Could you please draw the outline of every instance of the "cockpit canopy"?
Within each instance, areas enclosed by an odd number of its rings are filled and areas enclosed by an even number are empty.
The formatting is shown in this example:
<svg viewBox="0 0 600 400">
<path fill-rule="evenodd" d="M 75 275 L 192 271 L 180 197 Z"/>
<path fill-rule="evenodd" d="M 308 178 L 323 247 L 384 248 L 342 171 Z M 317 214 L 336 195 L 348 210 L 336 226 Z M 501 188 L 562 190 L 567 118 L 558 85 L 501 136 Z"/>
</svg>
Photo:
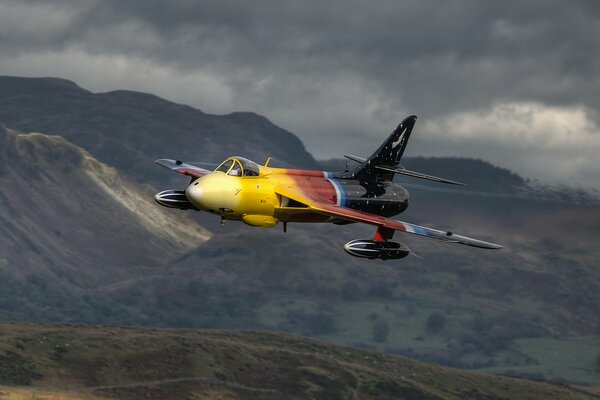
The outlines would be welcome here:
<svg viewBox="0 0 600 400">
<path fill-rule="evenodd" d="M 231 176 L 245 176 L 243 177 L 259 176 L 260 169 L 259 165 L 252 161 L 245 158 L 235 156 L 237 157 L 231 157 L 226 160 L 215 169 L 215 171 L 220 171 L 225 173 Z"/>
</svg>

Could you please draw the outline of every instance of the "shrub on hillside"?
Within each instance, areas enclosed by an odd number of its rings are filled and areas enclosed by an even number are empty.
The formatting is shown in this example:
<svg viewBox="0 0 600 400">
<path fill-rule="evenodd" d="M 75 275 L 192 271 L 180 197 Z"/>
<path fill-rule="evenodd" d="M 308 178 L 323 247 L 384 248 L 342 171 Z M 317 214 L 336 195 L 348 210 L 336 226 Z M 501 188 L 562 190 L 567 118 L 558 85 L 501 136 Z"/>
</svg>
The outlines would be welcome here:
<svg viewBox="0 0 600 400">
<path fill-rule="evenodd" d="M 391 283 L 387 281 L 380 280 L 374 282 L 369 286 L 368 290 L 368 294 L 373 297 L 388 299 L 392 297 L 393 293 L 393 288 Z"/>
<path fill-rule="evenodd" d="M 341 287 L 341 295 L 344 300 L 352 301 L 359 300 L 363 297 L 362 291 L 360 287 L 356 283 L 352 281 L 346 281 Z"/>
<path fill-rule="evenodd" d="M 375 342 L 382 343 L 387 341 L 387 339 L 389 332 L 389 325 L 384 321 L 379 320 L 374 323 L 372 330 L 373 339 Z"/>
<path fill-rule="evenodd" d="M 315 335 L 324 334 L 331 334 L 336 332 L 336 326 L 335 321 L 332 316 L 324 313 L 318 313 L 306 315 L 305 324 L 308 328 L 311 334 Z"/>
<path fill-rule="evenodd" d="M 321 311 L 314 313 L 308 313 L 301 311 L 294 310 L 288 312 L 286 316 L 286 324 L 282 325 L 286 327 L 286 330 L 299 331 L 305 334 L 313 335 L 330 334 L 335 333 L 337 329 L 334 318 L 332 316 Z"/>
<path fill-rule="evenodd" d="M 493 320 L 485 317 L 480 314 L 478 314 L 473 317 L 471 325 L 473 330 L 478 333 L 481 334 L 486 334 L 489 332 L 493 325 Z"/>
<path fill-rule="evenodd" d="M 444 327 L 446 323 L 446 316 L 438 311 L 433 311 L 429 316 L 426 321 L 426 329 L 431 332 L 435 333 L 439 333 Z"/>
</svg>

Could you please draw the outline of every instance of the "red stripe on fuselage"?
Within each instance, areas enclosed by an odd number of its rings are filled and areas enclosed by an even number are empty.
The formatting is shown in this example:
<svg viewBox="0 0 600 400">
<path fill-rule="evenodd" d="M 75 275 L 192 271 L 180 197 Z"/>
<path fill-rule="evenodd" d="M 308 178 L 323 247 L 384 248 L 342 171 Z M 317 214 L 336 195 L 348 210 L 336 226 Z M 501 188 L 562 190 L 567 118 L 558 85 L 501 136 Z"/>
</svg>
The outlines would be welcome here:
<svg viewBox="0 0 600 400">
<path fill-rule="evenodd" d="M 323 171 L 306 170 L 294 169 L 281 169 L 286 172 L 284 173 L 287 175 L 302 176 L 319 177 L 324 178 L 324 175 L 325 176 Z"/>
<path fill-rule="evenodd" d="M 286 173 L 294 182 L 301 191 L 309 198 L 315 201 L 336 205 L 338 200 L 335 187 L 333 185 L 328 179 L 326 179 L 322 171 L 298 170 L 287 170 Z"/>
</svg>

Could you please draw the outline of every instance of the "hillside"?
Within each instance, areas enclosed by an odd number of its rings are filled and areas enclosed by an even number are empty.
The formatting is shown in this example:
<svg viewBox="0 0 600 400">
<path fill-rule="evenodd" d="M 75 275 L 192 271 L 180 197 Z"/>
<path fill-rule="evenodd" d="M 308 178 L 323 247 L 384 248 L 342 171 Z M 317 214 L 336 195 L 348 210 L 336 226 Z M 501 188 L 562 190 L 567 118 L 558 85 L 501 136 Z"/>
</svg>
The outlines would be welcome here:
<svg viewBox="0 0 600 400">
<path fill-rule="evenodd" d="M 60 315 L 89 312 L 90 305 L 81 300 L 82 290 L 136 277 L 181 256 L 209 238 L 209 232 L 187 219 L 156 206 L 150 194 L 129 180 L 121 178 L 116 170 L 97 161 L 87 152 L 58 136 L 48 136 L 37 133 L 23 134 L 0 126 L 0 233 L 3 239 L 0 243 L 0 279 L 1 318 L 23 318 L 24 314 L 36 319 L 51 320 Z M 75 295 L 80 302 L 68 297 Z"/>
<path fill-rule="evenodd" d="M 338 226 L 290 224 L 285 235 L 280 228 L 260 230 L 233 223 L 220 227 L 217 219 L 207 216 L 203 221 L 215 234 L 210 241 L 190 252 L 164 271 L 119 286 L 99 289 L 107 296 L 145 315 L 153 314 L 152 322 L 134 317 L 128 321 L 170 326 L 284 330 L 348 345 L 372 348 L 456 367 L 600 386 L 600 375 L 597 364 L 600 345 L 597 328 L 600 324 L 600 282 L 598 240 L 600 209 L 597 205 L 554 202 L 548 199 L 521 198 L 487 192 L 436 191 L 411 187 L 411 206 L 400 219 L 493 240 L 506 246 L 502 251 L 492 252 L 397 234 L 394 239 L 407 243 L 421 258 L 411 257 L 397 261 L 379 262 L 348 257 L 341 248 L 350 239 L 372 237 L 373 228 L 359 225 Z"/>
<path fill-rule="evenodd" d="M 216 233 L 211 240 L 171 266 L 168 283 L 166 275 L 149 276 L 107 292 L 111 297 L 140 308 L 147 314 L 153 308 L 140 299 L 162 297 L 157 317 L 171 325 L 240 328 L 281 329 L 349 345 L 373 348 L 452 366 L 563 381 L 600 385 L 600 374 L 596 362 L 600 349 L 598 331 L 600 311 L 600 253 L 596 244 L 600 230 L 600 207 L 594 202 L 574 203 L 572 196 L 557 202 L 545 196 L 521 196 L 522 192 L 475 190 L 471 187 L 454 189 L 439 185 L 435 187 L 411 186 L 411 206 L 400 219 L 493 240 L 506 246 L 501 252 L 491 252 L 396 234 L 395 239 L 407 243 L 422 259 L 411 257 L 398 261 L 376 262 L 348 257 L 341 248 L 350 239 L 371 237 L 373 228 L 357 225 L 341 226 L 290 224 L 288 234 L 283 234 L 280 229 L 256 230 L 232 223 L 222 227 L 209 215 L 204 221 Z M 490 182 L 525 181 L 499 170 L 499 178 L 489 177 Z"/>
<path fill-rule="evenodd" d="M 450 366 L 594 385 L 600 384 L 600 375 L 596 365 L 600 347 L 597 330 L 600 311 L 598 263 L 600 256 L 595 245 L 600 214 L 598 209 L 556 210 L 551 220 L 542 212 L 523 217 L 519 210 L 498 214 L 498 219 L 486 215 L 486 204 L 480 205 L 470 198 L 447 202 L 424 201 L 403 219 L 451 228 L 457 232 L 492 237 L 507 247 L 501 252 L 488 252 L 397 235 L 396 239 L 408 244 L 422 259 L 414 257 L 392 262 L 376 262 L 348 257 L 341 248 L 349 239 L 371 237 L 372 228 L 356 226 L 338 227 L 290 225 L 287 235 L 275 230 L 217 231 L 211 240 L 174 265 L 167 274 L 148 276 L 115 289 L 107 288 L 103 293 L 121 303 L 137 308 L 145 316 L 154 310 L 155 322 L 163 326 L 197 326 L 285 330 L 348 345 L 371 348 Z M 552 228 L 556 223 L 568 230 L 577 225 L 579 230 L 566 237 Z M 147 298 L 159 298 L 158 302 L 147 304 Z M 499 204 L 509 206 L 511 201 Z"/>
<path fill-rule="evenodd" d="M 341 249 L 351 239 L 372 237 L 372 227 L 291 224 L 285 235 L 279 227 L 268 230 L 251 228 L 237 222 L 220 226 L 217 218 L 206 214 L 161 208 L 152 202 L 152 191 L 120 176 L 114 166 L 124 170 L 138 182 L 185 187 L 189 179 L 153 165 L 152 151 L 168 149 L 194 151 L 193 146 L 150 133 L 147 147 L 129 141 L 132 129 L 153 121 L 159 126 L 187 124 L 186 114 L 171 114 L 182 107 L 148 95 L 152 118 L 121 98 L 123 93 L 92 94 L 65 80 L 0 78 L 7 85 L 0 95 L 7 119 L 20 116 L 28 123 L 64 124 L 75 135 L 96 128 L 98 151 L 105 148 L 112 167 L 99 163 L 87 152 L 60 137 L 3 130 L 0 163 L 0 228 L 6 240 L 0 243 L 0 318 L 6 320 L 92 323 L 162 327 L 281 330 L 327 340 L 339 344 L 370 348 L 461 368 L 600 386 L 600 295 L 599 204 L 592 194 L 582 191 L 535 185 L 519 176 L 479 160 L 406 158 L 406 167 L 467 182 L 466 188 L 428 184 L 412 179 L 397 179 L 411 190 L 410 208 L 397 218 L 502 243 L 504 250 L 491 252 L 396 234 L 395 239 L 409 245 L 419 257 L 383 262 L 351 258 Z M 202 134 L 204 152 L 239 144 L 225 140 L 226 129 L 213 136 Z M 271 143 L 269 125 L 255 127 L 256 146 Z M 80 114 L 75 104 L 64 109 L 65 101 L 79 102 L 83 96 L 91 114 Z M 34 105 L 48 107 L 35 118 L 27 119 L 23 111 Z M 146 172 L 127 165 L 119 152 L 129 153 Z M 110 132 L 99 129 L 117 115 L 122 115 Z M 197 221 L 216 234 L 210 235 L 192 221 Z M 201 119 L 199 110 L 187 110 Z"/>
<path fill-rule="evenodd" d="M 81 170 L 69 165 L 71 158 L 54 148 L 46 159 L 13 148 L 4 155 L 4 222 L 23 221 L 14 230 L 22 242 L 6 243 L 0 288 L 3 319 L 38 321 L 75 322 L 176 327 L 203 327 L 241 329 L 277 329 L 316 337 L 342 344 L 371 348 L 457 367 L 595 385 L 600 384 L 600 376 L 594 364 L 600 344 L 596 335 L 600 312 L 597 241 L 600 215 L 598 206 L 513 198 L 488 192 L 432 191 L 428 188 L 411 188 L 411 206 L 401 219 L 491 239 L 506 246 L 501 252 L 488 252 L 399 235 L 395 238 L 408 244 L 422 259 L 413 257 L 393 262 L 376 262 L 348 257 L 341 248 L 347 240 L 372 236 L 372 228 L 356 225 L 340 226 L 291 224 L 286 235 L 278 229 L 260 230 L 233 223 L 220 227 L 217 218 L 203 214 L 164 209 L 152 204 L 151 193 L 138 192 L 135 202 L 149 207 L 141 214 L 174 217 L 178 227 L 197 226 L 189 221 L 197 217 L 216 234 L 207 242 L 192 239 L 175 251 L 173 238 L 160 242 L 162 227 L 129 232 L 139 224 L 123 206 L 113 195 L 102 197 L 106 190 L 89 184 L 89 172 L 80 176 L 73 171 L 116 171 L 97 166 Z M 6 137 L 57 143 L 90 161 L 91 156 L 58 137 L 5 133 Z M 120 193 L 134 184 L 119 178 L 105 178 Z M 57 188 L 86 187 L 67 196 L 53 195 Z M 433 315 L 445 322 L 441 327 L 430 329 L 427 322 Z M 184 185 L 188 178 L 159 169 L 157 174 L 174 175 Z M 84 231 L 95 232 L 95 241 L 85 240 Z M 41 247 L 43 258 L 27 244 Z M 58 261 L 43 263 L 36 258 Z M 40 147 L 20 144 L 24 149 Z M 61 235 L 53 234 L 62 225 Z"/>
<path fill-rule="evenodd" d="M 420 363 L 399 357 L 333 345 L 292 335 L 279 333 L 190 330 L 173 330 L 79 326 L 50 326 L 23 324 L 1 324 L 0 330 L 0 381 L 2 398 L 25 398 L 28 393 L 37 399 L 50 394 L 56 399 L 82 398 L 86 399 L 193 399 L 216 398 L 239 399 L 412 399 L 486 399 L 593 399 L 599 397 L 593 390 L 490 375 L 464 372 Z"/>
<path fill-rule="evenodd" d="M 98 160 L 120 170 L 140 182 L 152 184 L 158 188 L 171 182 L 172 175 L 156 175 L 157 167 L 151 162 L 158 158 L 168 158 L 216 163 L 231 155 L 243 152 L 244 156 L 262 162 L 271 156 L 292 164 L 309 168 L 319 166 L 296 136 L 274 125 L 264 117 L 250 112 L 237 112 L 226 115 L 211 115 L 188 106 L 174 103 L 150 94 L 123 90 L 104 93 L 92 93 L 67 80 L 55 78 L 27 78 L 7 76 L 0 76 L 0 122 L 9 127 L 26 132 L 41 132 L 60 135 L 88 151 Z"/>
</svg>

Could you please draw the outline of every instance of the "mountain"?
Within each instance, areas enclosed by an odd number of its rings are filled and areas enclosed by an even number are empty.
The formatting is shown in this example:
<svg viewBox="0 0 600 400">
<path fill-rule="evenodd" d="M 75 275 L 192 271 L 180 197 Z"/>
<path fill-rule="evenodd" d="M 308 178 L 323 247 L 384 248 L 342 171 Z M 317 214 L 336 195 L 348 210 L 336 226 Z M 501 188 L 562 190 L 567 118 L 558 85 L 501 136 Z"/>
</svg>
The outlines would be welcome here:
<svg viewBox="0 0 600 400">
<path fill-rule="evenodd" d="M 448 186 L 399 174 L 395 178 L 395 182 L 412 190 L 434 192 L 443 197 L 444 193 L 468 196 L 495 198 L 501 197 L 577 205 L 600 205 L 600 190 L 590 187 L 573 186 L 566 183 L 559 183 L 549 184 L 545 182 L 526 179 L 507 169 L 495 166 L 488 162 L 476 159 L 449 157 L 403 157 L 402 162 L 404 167 L 409 170 L 417 171 L 458 181 L 466 185 L 465 187 Z M 324 170 L 331 171 L 351 170 L 357 165 L 345 159 L 336 158 L 319 161 Z"/>
<path fill-rule="evenodd" d="M 317 168 L 318 164 L 296 136 L 276 126 L 264 117 L 250 112 L 237 112 L 226 115 L 210 115 L 189 106 L 174 103 L 146 93 L 121 90 L 104 93 L 92 93 L 67 80 L 56 78 L 31 78 L 0 76 L 0 122 L 11 128 L 26 132 L 34 131 L 60 135 L 91 153 L 98 160 L 118 169 L 139 182 L 153 184 L 156 188 L 179 182 L 170 174 L 159 173 L 159 168 L 151 162 L 158 158 L 168 158 L 217 163 L 231 155 L 242 155 L 261 163 L 271 156 L 294 165 L 310 168 Z"/>
<path fill-rule="evenodd" d="M 50 136 L 37 133 L 24 134 L 0 126 L 0 235 L 4 238 L 0 242 L 0 279 L 2 306 L 0 314 L 4 318 L 22 318 L 25 314 L 34 319 L 51 320 L 58 315 L 81 312 L 76 301 L 69 301 L 68 294 L 81 298 L 81 291 L 136 277 L 179 257 L 211 237 L 207 231 L 180 214 L 168 212 L 155 204 L 150 194 L 134 183 L 120 176 L 116 170 L 97 161 L 89 153 L 58 136 Z M 59 302 L 63 306 L 49 310 L 47 306 Z"/>
<path fill-rule="evenodd" d="M 156 144 L 162 152 L 167 147 L 192 153 L 188 143 L 171 144 L 148 136 L 149 146 L 125 147 L 133 127 L 147 123 L 148 116 L 120 98 L 119 93 L 92 94 L 65 80 L 11 80 L 19 87 L 0 92 L 3 116 L 20 115 L 23 120 L 59 125 L 72 120 L 63 106 L 53 108 L 53 102 L 88 96 L 87 106 L 99 114 L 79 115 L 82 132 L 121 114 L 121 122 L 97 134 L 98 152 L 107 146 L 117 150 L 105 154 L 107 160 L 128 175 L 123 179 L 116 170 L 91 160 L 91 155 L 61 138 L 37 134 L 23 135 L 4 129 L 3 138 L 20 145 L 4 145 L 0 164 L 2 233 L 7 237 L 0 250 L 0 318 L 7 320 L 70 322 L 168 327 L 282 330 L 341 344 L 374 349 L 455 367 L 590 385 L 600 385 L 599 359 L 600 294 L 599 205 L 594 193 L 537 184 L 480 160 L 406 158 L 405 167 L 466 182 L 468 187 L 450 187 L 401 177 L 397 180 L 411 191 L 410 207 L 399 219 L 490 240 L 506 246 L 500 251 L 488 251 L 396 234 L 394 239 L 408 244 L 418 256 L 394 261 L 374 261 L 351 258 L 343 250 L 343 244 L 352 239 L 373 237 L 373 228 L 361 225 L 291 224 L 286 235 L 278 228 L 263 230 L 232 222 L 220 227 L 218 219 L 209 214 L 163 209 L 152 203 L 149 186 L 137 187 L 128 176 L 137 182 L 184 187 L 189 178 L 153 166 L 149 152 Z M 148 95 L 155 106 L 150 113 L 157 125 L 178 123 L 170 111 L 182 107 Z M 206 150 L 239 144 L 222 140 L 226 134 L 202 135 Z M 267 126 L 255 129 L 256 143 L 271 143 Z M 130 150 L 141 169 L 127 165 L 122 157 L 111 156 Z M 49 108 L 39 114 L 24 115 L 31 102 Z M 198 221 L 215 234 L 211 236 L 192 221 Z M 106 99 L 114 97 L 114 109 L 106 108 Z M 29 89 L 30 95 L 6 95 Z"/>
<path fill-rule="evenodd" d="M 51 326 L 24 324 L 1 324 L 0 329 L 0 377 L 0 392 L 8 398 L 97 399 L 197 399 L 204 398 L 251 399 L 412 399 L 436 400 L 447 399 L 520 399 L 524 400 L 547 399 L 598 399 L 598 392 L 591 389 L 460 371 L 416 362 L 401 357 L 337 346 L 288 334 L 259 332 L 234 332 L 218 330 L 175 330 L 81 326 Z"/>
</svg>

